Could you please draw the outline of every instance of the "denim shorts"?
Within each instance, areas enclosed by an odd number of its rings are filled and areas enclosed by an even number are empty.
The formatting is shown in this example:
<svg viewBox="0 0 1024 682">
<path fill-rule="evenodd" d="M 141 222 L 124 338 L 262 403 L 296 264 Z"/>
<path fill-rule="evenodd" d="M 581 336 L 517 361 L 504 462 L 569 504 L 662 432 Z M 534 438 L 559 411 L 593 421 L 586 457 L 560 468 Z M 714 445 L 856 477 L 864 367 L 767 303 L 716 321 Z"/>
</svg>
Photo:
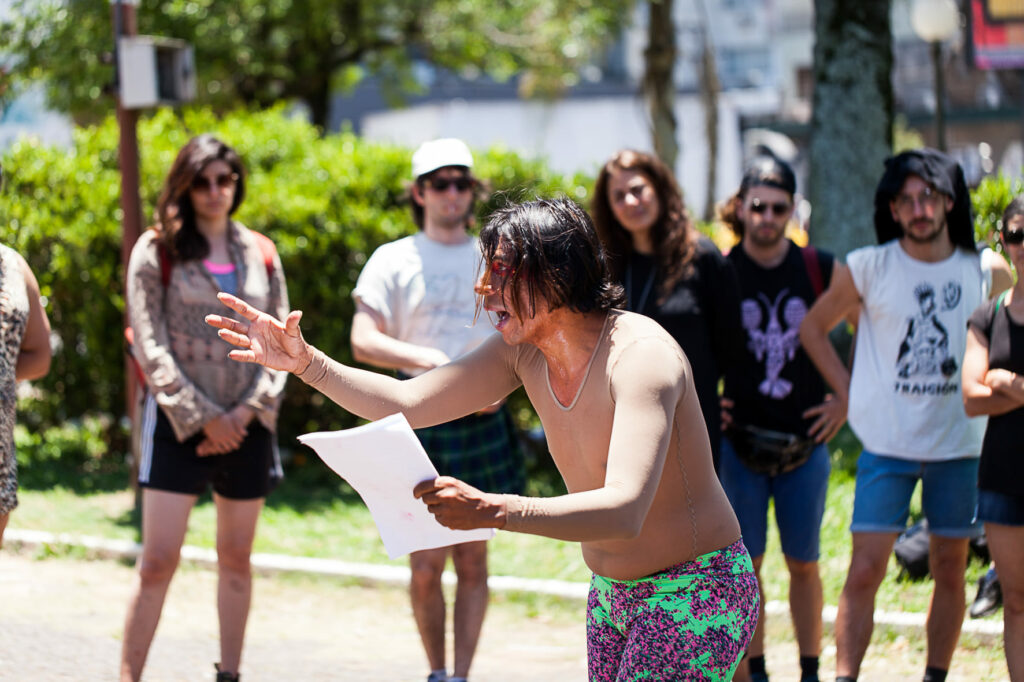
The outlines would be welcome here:
<svg viewBox="0 0 1024 682">
<path fill-rule="evenodd" d="M 954 538 L 969 538 L 980 534 L 980 528 L 974 519 L 977 502 L 977 481 L 979 458 L 973 457 L 928 462 L 909 460 L 881 455 L 864 450 L 858 459 L 853 517 L 850 532 L 902 532 L 907 526 L 911 498 L 918 481 L 922 482 L 922 507 L 932 535 Z"/>
<path fill-rule="evenodd" d="M 1010 526 L 1024 526 L 1024 496 L 1011 495 L 982 489 L 978 491 L 978 501 L 977 518 L 978 522 L 984 522 Z"/>
<path fill-rule="evenodd" d="M 830 469 L 828 450 L 823 444 L 816 447 L 807 462 L 793 470 L 774 477 L 752 471 L 740 461 L 728 437 L 723 436 L 721 442 L 720 479 L 740 524 L 743 541 L 752 557 L 761 557 L 766 551 L 767 517 L 769 499 L 774 498 L 775 512 L 783 554 L 795 560 L 808 562 L 817 561 L 820 551 L 820 531 L 825 505 Z"/>
</svg>

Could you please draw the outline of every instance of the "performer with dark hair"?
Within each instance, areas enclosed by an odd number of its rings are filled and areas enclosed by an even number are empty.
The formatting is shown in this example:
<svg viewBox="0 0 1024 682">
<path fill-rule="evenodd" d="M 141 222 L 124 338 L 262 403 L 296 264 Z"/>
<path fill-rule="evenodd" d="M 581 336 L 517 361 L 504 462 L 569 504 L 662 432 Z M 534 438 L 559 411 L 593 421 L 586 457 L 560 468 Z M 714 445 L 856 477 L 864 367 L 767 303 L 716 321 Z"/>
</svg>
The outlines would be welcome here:
<svg viewBox="0 0 1024 682">
<path fill-rule="evenodd" d="M 406 381 L 341 365 L 303 341 L 299 326 L 301 312 L 294 311 L 281 321 L 226 293 L 220 299 L 240 316 L 239 321 L 212 314 L 206 320 L 237 347 L 229 357 L 292 372 L 342 406 L 371 420 L 401 411 L 415 428 L 440 423 L 479 410 L 523 385 L 542 422 L 552 455 L 569 493 L 545 499 L 484 492 L 450 476 L 424 481 L 413 491 L 443 525 L 458 529 L 490 527 L 581 542 L 585 561 L 594 573 L 588 605 L 588 652 L 590 680 L 729 680 L 753 629 L 759 602 L 756 581 L 734 514 L 713 470 L 710 447 L 689 363 L 676 342 L 650 318 L 612 308 L 622 302 L 622 288 L 609 280 L 604 254 L 588 215 L 570 200 L 540 200 L 497 210 L 480 234 L 485 266 L 477 287 L 481 306 L 498 331 L 472 352 Z"/>
</svg>

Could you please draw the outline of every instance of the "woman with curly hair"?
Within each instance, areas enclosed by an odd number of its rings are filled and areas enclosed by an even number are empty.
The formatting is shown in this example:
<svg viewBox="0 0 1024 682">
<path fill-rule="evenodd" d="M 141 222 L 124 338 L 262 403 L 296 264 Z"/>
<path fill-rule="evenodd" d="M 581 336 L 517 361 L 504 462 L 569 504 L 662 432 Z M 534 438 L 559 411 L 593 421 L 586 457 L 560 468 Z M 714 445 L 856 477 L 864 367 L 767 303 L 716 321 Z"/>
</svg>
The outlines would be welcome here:
<svg viewBox="0 0 1024 682">
<path fill-rule="evenodd" d="M 720 416 L 717 385 L 740 337 L 739 286 L 733 267 L 712 242 L 695 229 L 684 206 L 682 194 L 671 170 L 655 156 L 630 149 L 617 152 L 603 167 L 596 182 L 591 209 L 595 226 L 607 251 L 613 275 L 624 286 L 627 297 L 626 309 L 647 315 L 663 326 L 681 346 L 692 365 L 698 397 L 709 433 L 716 470 L 719 462 Z"/>
</svg>

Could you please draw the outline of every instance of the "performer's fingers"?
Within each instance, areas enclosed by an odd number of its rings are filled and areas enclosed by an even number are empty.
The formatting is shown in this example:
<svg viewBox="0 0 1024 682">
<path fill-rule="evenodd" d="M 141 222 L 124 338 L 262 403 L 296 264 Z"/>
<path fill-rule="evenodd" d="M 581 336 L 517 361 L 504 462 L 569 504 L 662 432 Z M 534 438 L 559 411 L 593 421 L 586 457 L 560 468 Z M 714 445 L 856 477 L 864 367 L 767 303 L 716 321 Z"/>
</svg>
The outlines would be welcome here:
<svg viewBox="0 0 1024 682">
<path fill-rule="evenodd" d="M 231 344 L 243 348 L 251 348 L 251 340 L 246 335 L 225 329 L 219 329 L 218 332 L 219 337 Z"/>
<path fill-rule="evenodd" d="M 425 495 L 436 490 L 436 481 L 439 479 L 427 479 L 414 486 L 413 493 L 414 497 L 418 499 L 422 498 Z"/>
<path fill-rule="evenodd" d="M 257 362 L 254 351 L 248 350 L 233 350 L 228 353 L 228 357 L 231 359 L 242 362 L 249 362 L 253 363 Z"/>
<path fill-rule="evenodd" d="M 250 321 L 254 321 L 259 316 L 259 311 L 248 304 L 241 299 L 226 292 L 219 292 L 216 297 L 224 304 Z"/>
<path fill-rule="evenodd" d="M 285 322 L 285 329 L 288 334 L 294 336 L 299 336 L 299 323 L 303 314 L 301 310 L 290 311 Z"/>
<path fill-rule="evenodd" d="M 218 329 L 226 329 L 240 333 L 245 333 L 247 330 L 247 326 L 233 319 L 214 314 L 210 314 L 205 317 L 206 323 Z"/>
</svg>

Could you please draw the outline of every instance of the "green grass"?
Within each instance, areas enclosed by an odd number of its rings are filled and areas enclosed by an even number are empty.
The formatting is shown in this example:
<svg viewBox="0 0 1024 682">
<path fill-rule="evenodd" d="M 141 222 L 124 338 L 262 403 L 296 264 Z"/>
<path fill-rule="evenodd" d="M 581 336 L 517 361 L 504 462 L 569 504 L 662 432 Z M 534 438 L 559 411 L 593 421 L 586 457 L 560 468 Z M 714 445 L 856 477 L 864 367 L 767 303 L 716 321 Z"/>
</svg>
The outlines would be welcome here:
<svg viewBox="0 0 1024 682">
<path fill-rule="evenodd" d="M 257 535 L 255 551 L 376 563 L 390 563 L 370 515 L 358 496 L 347 484 L 314 466 L 304 466 L 287 478 L 268 500 Z M 21 505 L 11 517 L 10 527 L 89 535 L 126 540 L 138 540 L 139 517 L 132 492 L 125 487 L 127 477 L 108 476 L 99 484 L 82 485 L 81 477 L 62 475 L 49 468 L 44 480 L 28 471 L 20 493 Z M 852 512 L 855 454 L 860 448 L 847 429 L 832 444 L 833 469 L 822 531 L 821 567 L 826 604 L 837 605 L 850 556 L 849 520 Z M 582 560 L 578 544 L 526 535 L 500 532 L 490 544 L 490 565 L 492 574 L 586 582 L 591 576 Z M 899 579 L 896 565 L 892 562 L 878 595 L 877 607 L 889 611 L 926 611 L 932 588 L 931 580 L 915 582 Z M 770 510 L 768 547 L 761 573 L 768 600 L 787 600 L 788 579 L 772 514 Z M 194 509 L 185 543 L 202 547 L 214 547 L 215 509 L 210 497 L 203 497 Z M 966 576 L 970 590 L 986 568 L 978 559 L 972 559 Z M 919 515 L 919 499 L 915 497 L 911 515 Z"/>
</svg>

